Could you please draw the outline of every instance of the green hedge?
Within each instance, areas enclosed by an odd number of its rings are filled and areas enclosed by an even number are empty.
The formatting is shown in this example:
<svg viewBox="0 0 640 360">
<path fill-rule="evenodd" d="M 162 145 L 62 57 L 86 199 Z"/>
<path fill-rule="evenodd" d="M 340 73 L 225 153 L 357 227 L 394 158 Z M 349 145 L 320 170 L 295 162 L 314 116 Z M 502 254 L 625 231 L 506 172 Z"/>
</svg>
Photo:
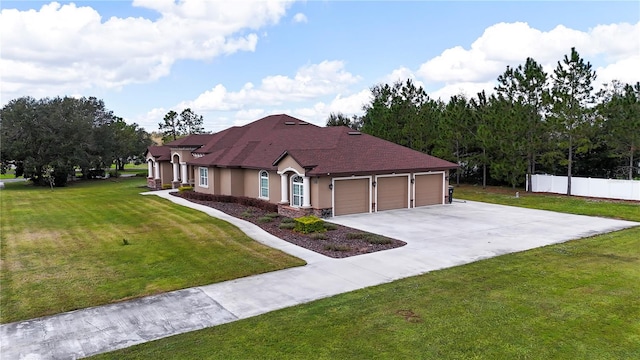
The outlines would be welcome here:
<svg viewBox="0 0 640 360">
<path fill-rule="evenodd" d="M 294 230 L 306 234 L 310 233 L 323 232 L 327 230 L 324 227 L 324 221 L 318 217 L 311 215 L 300 217 L 295 219 L 295 226 Z"/>
</svg>

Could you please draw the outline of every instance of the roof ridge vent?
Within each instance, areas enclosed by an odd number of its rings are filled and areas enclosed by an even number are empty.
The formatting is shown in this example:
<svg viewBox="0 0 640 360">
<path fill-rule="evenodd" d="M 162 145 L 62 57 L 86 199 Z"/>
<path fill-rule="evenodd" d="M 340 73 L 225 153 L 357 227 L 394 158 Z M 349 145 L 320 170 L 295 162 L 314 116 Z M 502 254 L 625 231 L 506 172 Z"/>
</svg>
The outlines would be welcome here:
<svg viewBox="0 0 640 360">
<path fill-rule="evenodd" d="M 309 123 L 303 122 L 298 122 L 298 125 L 309 125 Z"/>
<path fill-rule="evenodd" d="M 361 132 L 359 131 L 350 131 L 349 130 L 348 135 L 361 135 Z"/>
<path fill-rule="evenodd" d="M 284 124 L 287 125 L 294 125 L 297 123 L 294 121 L 285 121 Z"/>
</svg>

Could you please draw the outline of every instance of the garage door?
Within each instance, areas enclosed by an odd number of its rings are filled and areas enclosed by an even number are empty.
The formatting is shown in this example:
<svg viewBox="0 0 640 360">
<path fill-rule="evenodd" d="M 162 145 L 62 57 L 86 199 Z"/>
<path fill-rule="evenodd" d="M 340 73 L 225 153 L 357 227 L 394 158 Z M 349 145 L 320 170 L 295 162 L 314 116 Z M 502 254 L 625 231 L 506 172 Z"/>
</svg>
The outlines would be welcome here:
<svg viewBox="0 0 640 360">
<path fill-rule="evenodd" d="M 380 177 L 376 178 L 377 204 L 377 210 L 380 211 L 395 209 L 406 208 L 408 207 L 408 192 L 409 188 L 408 183 L 408 176 L 396 176 L 394 177 Z"/>
<path fill-rule="evenodd" d="M 334 183 L 334 215 L 344 215 L 358 213 L 370 212 L 370 203 L 369 178 L 364 178 L 362 179 L 336 180 Z"/>
<path fill-rule="evenodd" d="M 428 174 L 426 175 L 415 175 L 415 206 L 422 206 L 438 204 L 443 204 L 443 174 Z"/>
</svg>

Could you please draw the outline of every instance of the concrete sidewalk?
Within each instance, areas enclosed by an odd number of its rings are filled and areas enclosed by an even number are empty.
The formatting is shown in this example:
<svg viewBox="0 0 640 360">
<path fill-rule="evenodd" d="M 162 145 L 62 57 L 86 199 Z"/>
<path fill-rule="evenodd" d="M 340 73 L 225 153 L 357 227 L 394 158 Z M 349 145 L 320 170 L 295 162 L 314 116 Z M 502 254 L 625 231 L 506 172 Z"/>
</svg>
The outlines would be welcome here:
<svg viewBox="0 0 640 360">
<path fill-rule="evenodd" d="M 343 259 L 332 259 L 293 245 L 264 232 L 253 224 L 227 215 L 216 210 L 169 195 L 168 190 L 149 193 L 200 210 L 233 223 L 258 241 L 306 260 L 309 265 L 119 303 L 74 311 L 47 317 L 0 325 L 1 359 L 73 359 L 110 351 L 177 334 L 218 325 L 331 296 L 489 257 L 639 225 L 633 222 L 588 217 L 470 202 L 466 203 L 334 218 L 335 222 L 391 235 L 409 244 L 401 248 Z M 418 223 L 427 228 L 416 228 Z"/>
</svg>

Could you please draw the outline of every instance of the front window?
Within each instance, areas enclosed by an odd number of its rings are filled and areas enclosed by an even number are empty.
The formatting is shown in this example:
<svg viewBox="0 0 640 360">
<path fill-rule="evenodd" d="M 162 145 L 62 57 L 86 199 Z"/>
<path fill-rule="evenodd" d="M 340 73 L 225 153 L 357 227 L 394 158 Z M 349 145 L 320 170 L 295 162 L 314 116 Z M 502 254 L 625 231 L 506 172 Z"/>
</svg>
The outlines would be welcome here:
<svg viewBox="0 0 640 360">
<path fill-rule="evenodd" d="M 303 193 L 304 195 L 303 186 L 303 178 L 299 176 L 294 176 L 292 180 L 292 206 L 297 207 L 299 207 L 303 205 Z"/>
<path fill-rule="evenodd" d="M 199 170 L 199 185 L 203 187 L 208 187 L 208 168 L 200 167 Z"/>
<path fill-rule="evenodd" d="M 260 174 L 260 197 L 263 198 L 269 198 L 269 175 L 267 171 L 261 171 Z"/>
</svg>

